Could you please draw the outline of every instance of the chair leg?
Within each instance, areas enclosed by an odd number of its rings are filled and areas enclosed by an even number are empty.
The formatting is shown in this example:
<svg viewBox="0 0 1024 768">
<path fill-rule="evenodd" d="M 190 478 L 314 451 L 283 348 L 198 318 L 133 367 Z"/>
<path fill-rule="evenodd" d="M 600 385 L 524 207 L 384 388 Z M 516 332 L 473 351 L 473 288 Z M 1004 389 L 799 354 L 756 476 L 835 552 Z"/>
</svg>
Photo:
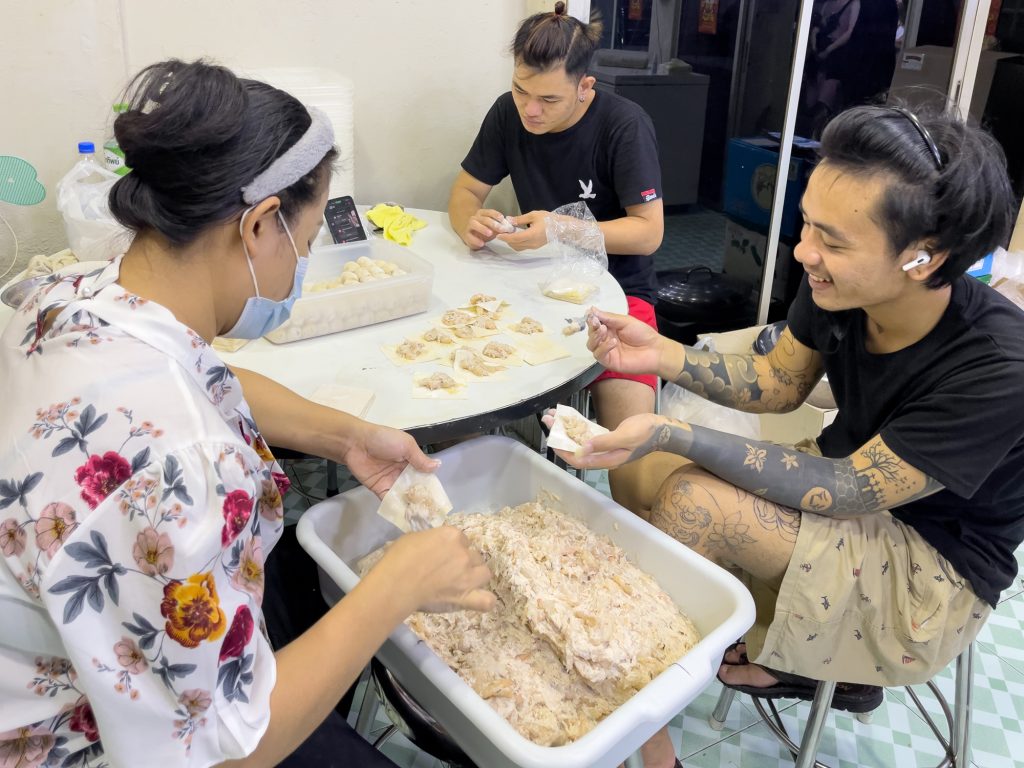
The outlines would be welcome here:
<svg viewBox="0 0 1024 768">
<path fill-rule="evenodd" d="M 830 708 L 836 685 L 834 681 L 820 681 L 817 687 L 800 745 L 799 753 L 796 759 L 795 768 L 813 768 L 816 764 L 817 753 L 821 737 Z"/>
<path fill-rule="evenodd" d="M 973 642 L 957 659 L 956 667 L 955 696 L 954 710 L 955 714 L 954 728 L 951 737 L 951 745 L 954 758 L 954 765 L 960 768 L 968 768 L 971 759 L 970 742 L 970 727 L 972 719 L 973 679 L 973 669 L 974 647 Z"/>
<path fill-rule="evenodd" d="M 330 498 L 339 494 L 338 484 L 337 463 L 331 460 L 326 460 L 326 497 Z"/>
<path fill-rule="evenodd" d="M 730 709 L 735 697 L 735 690 L 724 686 L 714 709 L 708 720 L 709 726 L 716 731 L 721 731 L 723 728 Z"/>
<path fill-rule="evenodd" d="M 369 735 L 374 725 L 380 704 L 376 687 L 372 679 L 367 679 L 362 699 L 359 708 L 355 726 L 356 732 L 369 741 Z"/>
</svg>

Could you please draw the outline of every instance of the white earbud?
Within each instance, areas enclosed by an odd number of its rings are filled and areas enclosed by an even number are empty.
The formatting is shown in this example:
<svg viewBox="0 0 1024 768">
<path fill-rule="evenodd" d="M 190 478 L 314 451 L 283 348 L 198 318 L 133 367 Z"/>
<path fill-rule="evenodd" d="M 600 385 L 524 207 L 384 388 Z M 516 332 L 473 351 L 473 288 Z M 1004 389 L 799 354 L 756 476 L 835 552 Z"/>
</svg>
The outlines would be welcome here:
<svg viewBox="0 0 1024 768">
<path fill-rule="evenodd" d="M 931 260 L 931 256 L 925 251 L 918 251 L 918 254 L 916 258 L 901 267 L 903 271 L 907 272 L 919 266 L 927 265 Z"/>
</svg>

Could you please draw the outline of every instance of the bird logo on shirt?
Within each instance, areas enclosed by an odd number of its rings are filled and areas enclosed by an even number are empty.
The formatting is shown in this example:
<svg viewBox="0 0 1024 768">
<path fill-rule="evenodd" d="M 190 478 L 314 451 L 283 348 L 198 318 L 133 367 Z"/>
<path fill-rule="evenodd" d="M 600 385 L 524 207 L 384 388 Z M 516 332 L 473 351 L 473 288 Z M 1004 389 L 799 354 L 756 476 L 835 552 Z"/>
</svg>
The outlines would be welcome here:
<svg viewBox="0 0 1024 768">
<path fill-rule="evenodd" d="M 582 190 L 581 194 L 579 195 L 580 199 L 592 199 L 596 198 L 596 193 L 593 192 L 593 181 L 592 179 L 585 183 L 580 179 L 577 180 Z"/>
</svg>

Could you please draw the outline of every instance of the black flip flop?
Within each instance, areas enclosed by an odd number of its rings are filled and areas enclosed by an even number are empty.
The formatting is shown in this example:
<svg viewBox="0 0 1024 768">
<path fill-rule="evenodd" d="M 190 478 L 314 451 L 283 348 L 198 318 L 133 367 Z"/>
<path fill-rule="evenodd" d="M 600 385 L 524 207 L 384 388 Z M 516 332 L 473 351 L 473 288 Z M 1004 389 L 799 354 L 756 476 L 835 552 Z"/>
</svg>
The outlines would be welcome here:
<svg viewBox="0 0 1024 768">
<path fill-rule="evenodd" d="M 754 697 L 766 699 L 793 698 L 809 701 L 813 700 L 819 682 L 803 676 L 786 673 L 768 668 L 764 668 L 779 681 L 771 686 L 763 687 L 727 683 L 718 676 L 718 680 L 726 687 Z M 883 689 L 878 686 L 839 682 L 836 687 L 831 704 L 831 708 L 857 714 L 869 712 L 881 705 L 884 697 Z"/>
<path fill-rule="evenodd" d="M 723 654 L 722 664 L 730 666 L 742 666 L 749 663 L 749 659 L 745 651 L 741 656 L 741 661 L 737 662 L 731 662 L 726 660 L 726 656 L 733 652 L 737 651 L 739 645 L 745 645 L 745 641 L 739 640 L 726 648 Z"/>
</svg>

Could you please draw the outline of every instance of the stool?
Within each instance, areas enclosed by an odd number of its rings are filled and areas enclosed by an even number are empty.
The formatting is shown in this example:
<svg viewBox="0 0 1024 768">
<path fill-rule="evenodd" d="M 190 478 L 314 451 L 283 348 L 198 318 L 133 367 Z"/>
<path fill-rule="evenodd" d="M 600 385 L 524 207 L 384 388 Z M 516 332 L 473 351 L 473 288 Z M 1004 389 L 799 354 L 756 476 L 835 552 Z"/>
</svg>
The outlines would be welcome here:
<svg viewBox="0 0 1024 768">
<path fill-rule="evenodd" d="M 476 768 L 443 728 L 397 682 L 384 665 L 375 658 L 370 662 L 370 678 L 358 716 L 356 730 L 364 737 L 368 735 L 378 704 L 382 704 L 386 715 L 392 724 L 372 744 L 378 750 L 396 732 L 400 732 L 416 747 L 453 768 Z M 368 687 L 371 682 L 376 690 Z"/>
<path fill-rule="evenodd" d="M 935 768 L 970 768 L 970 729 L 973 689 L 973 643 L 957 657 L 955 676 L 955 698 L 953 711 L 933 680 L 927 683 L 942 710 L 947 723 L 948 739 L 940 730 L 926 710 L 920 698 L 910 685 L 904 688 L 945 751 L 945 756 Z M 755 706 L 769 728 L 795 757 L 795 768 L 829 768 L 817 760 L 817 751 L 836 685 L 836 682 L 820 681 L 817 685 L 806 726 L 799 746 L 788 736 L 772 700 L 752 697 Z M 722 692 L 713 712 L 709 717 L 709 725 L 715 730 L 721 730 L 736 692 L 726 687 Z M 765 710 L 764 701 L 769 702 L 774 718 Z M 867 722 L 869 717 L 857 715 L 862 722 Z"/>
</svg>

